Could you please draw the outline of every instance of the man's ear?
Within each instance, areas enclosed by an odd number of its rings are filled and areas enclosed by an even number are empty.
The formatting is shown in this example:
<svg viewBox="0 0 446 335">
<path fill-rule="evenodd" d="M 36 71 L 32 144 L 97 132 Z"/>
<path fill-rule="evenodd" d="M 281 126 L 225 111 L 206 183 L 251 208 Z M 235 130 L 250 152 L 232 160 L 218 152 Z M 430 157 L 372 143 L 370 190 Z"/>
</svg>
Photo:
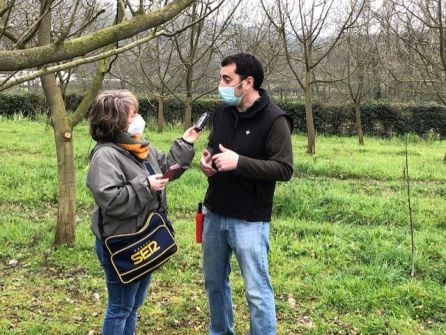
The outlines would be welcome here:
<svg viewBox="0 0 446 335">
<path fill-rule="evenodd" d="M 253 88 L 254 84 L 254 78 L 252 76 L 248 76 L 245 80 L 246 80 L 246 83 L 250 86 L 248 87 Z"/>
</svg>

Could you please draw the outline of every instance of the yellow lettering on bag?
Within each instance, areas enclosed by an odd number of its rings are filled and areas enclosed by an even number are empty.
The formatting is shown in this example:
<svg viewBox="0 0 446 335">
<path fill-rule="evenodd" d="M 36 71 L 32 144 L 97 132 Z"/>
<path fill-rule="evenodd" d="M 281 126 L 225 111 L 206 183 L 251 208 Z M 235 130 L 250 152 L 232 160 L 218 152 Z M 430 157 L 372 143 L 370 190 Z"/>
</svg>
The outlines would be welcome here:
<svg viewBox="0 0 446 335">
<path fill-rule="evenodd" d="M 156 241 L 151 241 L 151 242 L 138 251 L 131 255 L 131 259 L 134 263 L 134 265 L 138 265 L 139 264 L 148 258 L 161 248 L 159 246 Z"/>
</svg>

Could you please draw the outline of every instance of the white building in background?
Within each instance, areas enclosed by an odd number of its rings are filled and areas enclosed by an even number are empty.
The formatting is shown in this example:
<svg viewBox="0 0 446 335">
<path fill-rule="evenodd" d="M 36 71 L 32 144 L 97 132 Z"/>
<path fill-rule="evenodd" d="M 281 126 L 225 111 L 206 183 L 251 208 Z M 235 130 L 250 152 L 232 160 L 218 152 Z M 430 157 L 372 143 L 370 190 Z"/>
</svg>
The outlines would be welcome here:
<svg viewBox="0 0 446 335">
<path fill-rule="evenodd" d="M 31 93 L 37 93 L 41 88 L 41 83 L 39 78 L 36 78 L 17 85 L 7 90 L 8 91 L 23 91 Z M 4 83 L 6 81 L 24 76 L 28 75 L 34 72 L 35 71 L 29 70 L 23 70 L 18 72 L 11 76 L 11 72 L 5 73 L 7 72 L 0 72 L 0 85 Z"/>
</svg>

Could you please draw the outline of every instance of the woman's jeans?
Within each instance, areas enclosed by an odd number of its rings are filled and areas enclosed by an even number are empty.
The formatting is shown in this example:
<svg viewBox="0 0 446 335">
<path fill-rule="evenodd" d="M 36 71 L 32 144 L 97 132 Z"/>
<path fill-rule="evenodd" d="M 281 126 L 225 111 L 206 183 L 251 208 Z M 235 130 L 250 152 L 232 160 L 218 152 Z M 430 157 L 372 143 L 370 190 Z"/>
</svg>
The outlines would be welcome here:
<svg viewBox="0 0 446 335">
<path fill-rule="evenodd" d="M 115 273 L 110 262 L 103 252 L 103 246 L 100 240 L 96 238 L 96 252 L 99 260 L 105 271 L 106 282 L 108 291 L 108 304 L 103 324 L 102 335 L 130 335 L 135 334 L 136 323 L 137 319 L 137 310 L 143 305 L 149 284 L 151 275 L 149 274 L 139 281 L 131 284 L 122 284 Z"/>
<path fill-rule="evenodd" d="M 205 285 L 210 311 L 210 335 L 234 335 L 234 327 L 231 292 L 229 277 L 231 271 L 230 260 L 233 252 L 236 256 L 244 281 L 250 316 L 250 335 L 271 335 L 276 334 L 276 320 L 274 295 L 268 272 L 269 232 L 269 222 L 249 222 L 228 217 L 213 212 L 209 212 L 205 215 L 202 246 L 203 254 L 203 265 Z"/>
</svg>

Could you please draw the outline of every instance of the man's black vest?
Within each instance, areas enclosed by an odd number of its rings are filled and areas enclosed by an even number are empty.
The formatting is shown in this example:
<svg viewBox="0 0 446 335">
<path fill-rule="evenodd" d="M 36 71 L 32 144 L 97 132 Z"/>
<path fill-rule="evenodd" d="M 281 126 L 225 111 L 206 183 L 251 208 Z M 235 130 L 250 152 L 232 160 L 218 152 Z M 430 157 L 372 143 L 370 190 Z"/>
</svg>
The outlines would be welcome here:
<svg viewBox="0 0 446 335">
<path fill-rule="evenodd" d="M 213 148 L 213 154 L 220 153 L 219 144 L 238 153 L 239 155 L 267 161 L 266 142 L 274 120 L 280 116 L 287 115 L 271 102 L 265 91 L 261 90 L 261 98 L 245 112 L 238 112 L 235 107 L 225 106 L 218 107 L 215 114 L 212 132 L 208 145 Z M 218 172 L 208 179 L 209 186 L 205 198 L 205 206 L 212 211 L 227 216 L 249 221 L 270 221 L 275 187 L 275 181 L 264 181 L 238 176 L 234 170 L 229 172 Z"/>
</svg>

